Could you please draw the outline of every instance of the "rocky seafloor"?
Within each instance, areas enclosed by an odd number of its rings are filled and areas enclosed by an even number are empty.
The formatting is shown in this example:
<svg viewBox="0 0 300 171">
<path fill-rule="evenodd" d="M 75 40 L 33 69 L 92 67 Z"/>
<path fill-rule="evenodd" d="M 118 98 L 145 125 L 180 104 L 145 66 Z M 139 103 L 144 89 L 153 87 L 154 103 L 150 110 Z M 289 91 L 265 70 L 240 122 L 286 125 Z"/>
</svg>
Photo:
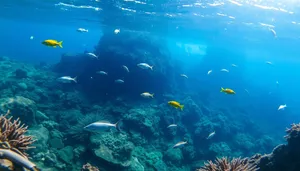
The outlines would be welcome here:
<svg viewBox="0 0 300 171">
<path fill-rule="evenodd" d="M 181 71 L 178 63 L 172 59 L 162 40 L 153 39 L 142 35 L 119 34 L 117 38 L 113 33 L 105 33 L 95 48 L 95 53 L 100 59 L 89 58 L 86 54 L 63 54 L 61 60 L 58 64 L 51 66 L 42 63 L 38 65 L 25 64 L 6 57 L 0 57 L 0 84 L 1 90 L 0 108 L 3 114 L 9 109 L 13 118 L 19 118 L 24 123 L 29 126 L 27 134 L 33 136 L 37 141 L 33 142 L 34 148 L 27 151 L 30 158 L 42 170 L 73 171 L 98 169 L 102 171 L 120 170 L 129 171 L 182 171 L 199 169 L 205 161 L 224 156 L 237 157 L 251 156 L 257 152 L 262 153 L 269 153 L 277 142 L 269 136 L 262 133 L 248 115 L 237 115 L 238 111 L 233 111 L 208 104 L 196 94 L 181 93 L 184 86 L 180 77 Z M 84 131 L 83 127 L 98 120 L 105 120 L 114 123 L 121 120 L 121 133 L 113 130 L 97 134 Z M 272 156 L 257 156 L 261 162 L 261 170 L 275 171 L 268 163 L 279 163 L 278 168 L 291 167 L 280 163 L 278 160 L 287 160 L 287 157 L 280 157 Z M 66 75 L 78 78 L 78 83 L 63 84 L 57 81 L 58 77 Z M 176 100 L 185 105 L 183 112 L 167 105 L 168 100 Z M 291 146 L 282 145 L 274 150 L 273 154 L 277 153 L 292 154 Z M 135 65 L 141 62 L 146 62 L 155 66 L 154 71 L 141 70 Z M 140 94 L 146 91 L 155 93 L 155 99 L 143 99 Z M 188 141 L 187 145 L 182 148 L 172 148 L 178 141 Z M 297 148 L 298 137 L 288 142 Z M 120 78 L 124 79 L 124 85 L 117 84 L 113 81 Z M 109 74 L 106 76 L 95 74 L 100 70 L 104 70 Z M 211 139 L 206 138 L 213 130 L 217 134 Z M 126 65 L 131 72 L 125 72 L 121 65 Z M 179 125 L 175 128 L 167 128 L 167 126 L 175 123 Z M 290 134 L 297 136 L 299 132 Z M 283 153 L 286 149 L 290 153 Z M 297 160 L 291 156 L 292 160 Z M 296 164 L 293 168 L 298 168 Z"/>
</svg>

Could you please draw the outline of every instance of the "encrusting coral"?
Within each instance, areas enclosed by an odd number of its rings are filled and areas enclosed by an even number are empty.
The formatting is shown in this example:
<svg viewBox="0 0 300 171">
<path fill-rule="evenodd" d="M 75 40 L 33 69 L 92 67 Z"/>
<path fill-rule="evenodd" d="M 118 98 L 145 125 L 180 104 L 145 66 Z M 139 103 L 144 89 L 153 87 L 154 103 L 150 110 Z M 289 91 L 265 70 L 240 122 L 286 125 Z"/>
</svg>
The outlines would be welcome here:
<svg viewBox="0 0 300 171">
<path fill-rule="evenodd" d="M 217 158 L 215 161 L 215 162 L 210 161 L 207 163 L 201 168 L 197 171 L 254 171 L 258 170 L 256 164 L 252 163 L 249 162 L 248 158 L 240 159 L 242 158 L 235 158 L 230 161 L 227 157 L 223 157 L 221 158 Z"/>
<path fill-rule="evenodd" d="M 8 111 L 5 115 L 1 115 L 0 118 L 0 154 L 0 166 L 1 170 L 9 170 L 13 171 L 21 167 L 34 171 L 37 170 L 36 165 L 28 160 L 27 155 L 25 151 L 32 147 L 29 146 L 34 142 L 32 136 L 23 135 L 25 134 L 27 130 L 27 126 L 26 125 L 20 123 L 22 122 L 18 119 L 12 121 L 12 117 L 7 118 L 10 112 Z"/>
</svg>

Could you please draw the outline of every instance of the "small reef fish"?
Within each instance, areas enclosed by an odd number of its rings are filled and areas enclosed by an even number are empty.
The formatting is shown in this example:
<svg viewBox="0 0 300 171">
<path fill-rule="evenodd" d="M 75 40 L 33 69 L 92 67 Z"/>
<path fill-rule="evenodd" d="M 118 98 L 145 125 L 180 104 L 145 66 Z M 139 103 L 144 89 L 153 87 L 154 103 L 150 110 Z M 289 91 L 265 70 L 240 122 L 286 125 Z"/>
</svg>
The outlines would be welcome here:
<svg viewBox="0 0 300 171">
<path fill-rule="evenodd" d="M 177 127 L 177 125 L 175 124 L 171 124 L 166 128 Z"/>
<path fill-rule="evenodd" d="M 208 75 L 213 71 L 211 70 L 209 70 L 207 74 Z"/>
<path fill-rule="evenodd" d="M 278 110 L 284 110 L 287 106 L 285 103 L 284 105 L 280 105 L 278 108 Z"/>
<path fill-rule="evenodd" d="M 69 83 L 73 82 L 77 83 L 77 77 L 71 78 L 73 77 L 68 76 L 64 76 L 57 79 L 59 80 L 59 81 L 63 83 Z"/>
<path fill-rule="evenodd" d="M 41 43 L 47 46 L 53 47 L 56 48 L 56 46 L 60 46 L 58 47 L 63 48 L 62 45 L 63 41 L 57 42 L 59 41 L 55 40 L 47 39 L 49 40 L 45 40 Z"/>
<path fill-rule="evenodd" d="M 86 53 L 87 55 L 93 58 L 99 59 L 98 58 L 98 56 L 93 53 Z"/>
<path fill-rule="evenodd" d="M 239 67 L 235 64 L 231 64 L 232 67 Z"/>
<path fill-rule="evenodd" d="M 78 28 L 77 31 L 80 32 L 88 32 L 88 30 L 83 28 Z"/>
<path fill-rule="evenodd" d="M 120 33 L 120 29 L 115 29 L 114 32 L 116 34 Z"/>
<path fill-rule="evenodd" d="M 130 72 L 128 67 L 124 65 L 122 66 L 125 71 Z"/>
<path fill-rule="evenodd" d="M 33 40 L 34 38 L 34 36 L 32 36 L 31 35 L 30 40 Z"/>
<path fill-rule="evenodd" d="M 214 132 L 210 133 L 207 138 L 207 139 L 211 139 L 215 134 L 215 130 Z"/>
<path fill-rule="evenodd" d="M 266 61 L 266 64 L 273 65 L 273 63 L 269 61 Z"/>
<path fill-rule="evenodd" d="M 148 65 L 150 64 L 144 63 L 141 63 L 137 64 L 137 66 L 143 69 L 149 69 L 153 70 L 153 66 Z"/>
<path fill-rule="evenodd" d="M 234 91 L 234 90 L 227 88 L 224 89 L 222 86 L 220 92 L 223 92 L 227 94 L 236 94 Z"/>
<path fill-rule="evenodd" d="M 149 92 L 143 92 L 145 93 L 141 93 L 140 95 L 145 98 L 154 98 L 154 94 L 150 94 Z"/>
<path fill-rule="evenodd" d="M 186 78 L 188 78 L 188 76 L 184 74 L 179 75 Z"/>
<path fill-rule="evenodd" d="M 180 108 L 182 111 L 184 107 L 184 105 L 181 105 L 179 102 L 175 101 L 169 101 L 168 104 L 173 107 L 177 109 L 178 108 Z"/>
<path fill-rule="evenodd" d="M 183 146 L 188 143 L 186 142 L 188 141 L 182 141 L 180 142 L 179 142 L 172 147 L 173 148 L 178 148 Z"/>
<path fill-rule="evenodd" d="M 226 69 L 222 69 L 219 71 L 224 72 L 228 72 L 230 71 Z"/>
<path fill-rule="evenodd" d="M 277 34 L 275 30 L 271 28 L 269 28 L 269 30 L 273 35 L 276 39 L 277 35 Z"/>
<path fill-rule="evenodd" d="M 246 94 L 250 95 L 249 91 L 247 89 L 243 89 L 248 93 Z"/>
<path fill-rule="evenodd" d="M 124 80 L 120 79 L 118 79 L 114 81 L 116 82 L 114 83 L 124 83 Z"/>
<path fill-rule="evenodd" d="M 103 71 L 98 71 L 95 73 L 102 75 L 108 75 L 107 72 Z"/>
<path fill-rule="evenodd" d="M 109 130 L 111 128 L 115 128 L 119 131 L 121 131 L 120 128 L 120 121 L 116 122 L 118 123 L 113 124 L 106 121 L 98 121 L 100 122 L 95 122 L 88 125 L 84 127 L 84 131 L 85 130 L 93 132 L 99 132 Z"/>
</svg>

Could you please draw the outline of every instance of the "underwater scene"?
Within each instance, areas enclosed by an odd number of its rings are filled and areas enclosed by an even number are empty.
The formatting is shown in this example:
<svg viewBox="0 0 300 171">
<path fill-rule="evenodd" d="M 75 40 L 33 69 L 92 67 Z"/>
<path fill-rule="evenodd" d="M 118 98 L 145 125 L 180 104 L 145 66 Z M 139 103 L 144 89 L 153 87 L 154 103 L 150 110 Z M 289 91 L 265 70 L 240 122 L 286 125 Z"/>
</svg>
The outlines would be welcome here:
<svg viewBox="0 0 300 171">
<path fill-rule="evenodd" d="M 0 171 L 178 171 L 300 171 L 300 57 L 300 3 L 295 0 L 126 0 L 1 0 L 0 5 L 0 35 L 1 39 L 0 54 Z"/>
</svg>

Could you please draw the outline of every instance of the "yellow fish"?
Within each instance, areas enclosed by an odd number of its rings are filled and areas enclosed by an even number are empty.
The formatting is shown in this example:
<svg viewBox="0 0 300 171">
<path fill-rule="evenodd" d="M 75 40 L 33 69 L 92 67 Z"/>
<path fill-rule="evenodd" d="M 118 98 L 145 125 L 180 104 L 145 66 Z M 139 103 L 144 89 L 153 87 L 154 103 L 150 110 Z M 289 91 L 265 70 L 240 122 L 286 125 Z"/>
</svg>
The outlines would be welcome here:
<svg viewBox="0 0 300 171">
<path fill-rule="evenodd" d="M 176 109 L 179 108 L 182 110 L 183 110 L 184 105 L 181 105 L 179 102 L 175 101 L 170 101 L 167 103 L 171 106 L 175 107 Z"/>
<path fill-rule="evenodd" d="M 49 39 L 44 41 L 41 43 L 47 46 L 50 46 L 56 48 L 56 46 L 60 46 L 58 47 L 63 48 L 62 45 L 63 41 L 58 42 L 57 40 L 53 40 Z"/>
<path fill-rule="evenodd" d="M 221 92 L 223 92 L 227 94 L 236 94 L 232 89 L 226 88 L 225 89 L 221 87 L 220 93 Z"/>
</svg>

